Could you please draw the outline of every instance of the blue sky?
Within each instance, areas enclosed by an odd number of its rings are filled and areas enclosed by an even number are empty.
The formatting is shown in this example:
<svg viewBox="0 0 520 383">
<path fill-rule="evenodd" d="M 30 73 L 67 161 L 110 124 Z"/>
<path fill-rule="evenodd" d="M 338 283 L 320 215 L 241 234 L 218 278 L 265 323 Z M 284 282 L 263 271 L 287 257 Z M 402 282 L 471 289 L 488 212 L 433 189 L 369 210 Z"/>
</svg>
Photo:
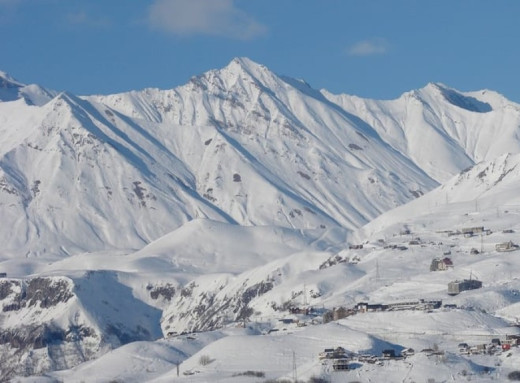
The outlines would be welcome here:
<svg viewBox="0 0 520 383">
<path fill-rule="evenodd" d="M 348 93 L 364 97 L 384 99 L 395 98 L 405 91 L 422 87 L 429 82 L 441 82 L 461 90 L 493 89 L 520 103 L 520 1 L 512 0 L 235 0 L 0 0 L 0 68 L 25 83 L 37 83 L 52 89 L 70 91 L 77 94 L 112 93 L 148 87 L 171 88 L 185 83 L 191 76 L 225 66 L 235 56 L 245 56 L 266 66 L 276 73 L 304 79 L 316 89 L 325 88 L 334 93 Z"/>
</svg>

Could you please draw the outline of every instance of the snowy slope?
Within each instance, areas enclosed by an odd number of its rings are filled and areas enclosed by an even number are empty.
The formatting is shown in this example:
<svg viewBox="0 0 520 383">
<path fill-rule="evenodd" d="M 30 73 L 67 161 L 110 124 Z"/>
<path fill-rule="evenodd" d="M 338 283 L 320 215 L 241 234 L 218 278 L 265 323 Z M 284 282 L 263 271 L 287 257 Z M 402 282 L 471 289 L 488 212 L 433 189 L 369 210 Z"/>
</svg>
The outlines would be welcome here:
<svg viewBox="0 0 520 383">
<path fill-rule="evenodd" d="M 461 170 L 480 161 L 489 161 L 507 152 L 518 153 L 520 148 L 517 131 L 520 124 L 520 106 L 508 100 L 498 93 L 487 90 L 472 92 L 461 92 L 439 83 L 431 83 L 421 89 L 410 91 L 395 100 L 370 100 L 347 95 L 333 95 L 324 90 L 324 96 L 360 118 L 375 129 L 382 138 L 398 151 L 404 153 L 433 178 L 440 182 L 446 181 Z"/>
<path fill-rule="evenodd" d="M 262 372 L 265 379 L 320 376 L 335 381 L 420 381 L 426 378 L 492 380 L 513 370 L 519 353 L 476 358 L 459 355 L 457 344 L 463 341 L 475 343 L 519 332 L 510 324 L 518 319 L 520 292 L 518 252 L 498 253 L 494 245 L 509 241 L 520 244 L 519 205 L 519 107 L 493 92 L 459 92 L 438 83 L 385 102 L 315 91 L 302 81 L 276 75 L 263 66 L 241 57 L 220 70 L 210 71 L 173 90 L 150 89 L 106 96 L 78 96 L 27 86 L 2 73 L 0 92 L 0 213 L 2 217 L 0 271 L 9 275 L 0 281 L 0 356 L 3 376 L 32 376 L 26 381 L 171 381 L 180 361 L 181 381 L 259 381 L 246 370 Z M 336 374 L 316 357 L 323 349 L 340 345 L 354 353 L 380 353 L 384 349 L 440 347 L 445 353 L 442 358 L 421 353 L 403 361 L 388 361 L 382 366 L 362 363 L 353 371 Z M 323 313 L 338 307 L 352 308 L 358 302 L 391 303 L 412 301 L 435 298 L 458 307 L 438 310 L 364 313 L 323 325 Z M 481 279 L 483 288 L 451 297 L 446 294 L 448 282 L 469 277 Z M 456 267 L 442 272 L 429 272 L 432 259 L 449 253 Z M 489 228 L 488 235 L 468 237 L 447 233 L 478 226 Z M 313 308 L 312 314 L 298 313 L 301 308 Z M 305 326 L 299 327 L 287 319 L 299 319 Z"/>
<path fill-rule="evenodd" d="M 494 355 L 461 355 L 457 345 L 463 341 L 473 345 L 488 343 L 494 338 L 505 339 L 506 334 L 518 334 L 520 330 L 511 324 L 517 320 L 520 301 L 520 250 L 504 253 L 495 251 L 495 244 L 510 241 L 520 243 L 520 207 L 517 194 L 520 178 L 518 171 L 519 155 L 505 155 L 493 161 L 482 163 L 454 177 L 444 185 L 411 203 L 384 214 L 358 231 L 352 239 L 364 244 L 362 249 L 345 249 L 338 252 L 303 252 L 284 255 L 264 265 L 255 266 L 253 261 L 249 270 L 234 274 L 208 268 L 208 274 L 197 276 L 174 293 L 162 316 L 163 331 L 173 336 L 157 343 L 134 343 L 129 354 L 124 348 L 83 366 L 51 375 L 63 379 L 94 381 L 101 378 L 134 381 L 168 381 L 176 377 L 179 361 L 180 381 L 262 381 L 246 375 L 247 370 L 263 374 L 264 379 L 291 378 L 296 374 L 304 381 L 317 376 L 334 381 L 419 381 L 433 377 L 441 381 L 503 381 L 508 374 L 516 369 L 520 354 L 517 349 Z M 419 299 L 441 299 L 444 304 L 456 305 L 443 309 L 360 313 L 328 324 L 321 324 L 321 315 L 309 316 L 289 313 L 289 307 L 310 307 L 326 311 L 338 306 L 352 307 L 359 302 L 382 303 L 410 302 Z M 383 349 L 401 350 L 411 346 L 417 354 L 404 360 L 384 361 L 381 366 L 359 362 L 353 371 L 336 372 L 317 358 L 322 349 L 338 346 L 357 354 L 380 354 Z M 454 297 L 447 295 L 447 283 L 471 276 L 484 282 L 481 289 L 464 292 Z M 153 244 L 145 251 L 149 254 L 175 253 L 175 249 L 187 249 L 174 235 Z M 432 259 L 448 253 L 455 265 L 452 270 L 432 272 L 428 269 Z M 448 235 L 448 231 L 480 226 L 490 229 L 489 233 L 482 236 Z M 135 370 L 128 370 L 135 353 L 142 354 L 144 360 L 154 360 L 149 371 L 137 365 Z M 228 328 L 217 333 L 207 332 L 177 336 L 175 332 L 208 328 L 208 324 Z M 240 330 L 235 328 L 241 321 L 240 313 L 248 314 L 248 329 Z M 293 317 L 307 323 L 305 327 L 279 321 Z M 212 262 L 211 250 L 206 248 L 206 261 Z M 435 355 L 421 349 L 435 349 L 442 353 Z M 228 230 L 219 224 L 220 237 Z M 471 254 L 470 249 L 479 249 L 479 254 Z M 201 364 L 202 356 L 208 360 L 209 364 Z"/>
<path fill-rule="evenodd" d="M 435 83 L 391 101 L 364 100 L 344 95 L 338 96 L 314 90 L 302 81 L 278 76 L 265 67 L 245 58 L 237 58 L 224 68 L 195 77 L 186 85 L 170 90 L 149 89 L 114 95 L 79 97 L 66 93 L 42 92 L 48 95 L 36 101 L 36 93 L 3 73 L 3 101 L 0 105 L 0 128 L 5 139 L 0 143 L 0 211 L 6 219 L 5 229 L 0 232 L 7 254 L 63 256 L 82 252 L 124 248 L 136 250 L 197 217 L 244 225 L 273 225 L 297 229 L 356 229 L 382 213 L 420 196 L 463 169 L 482 159 L 489 159 L 508 151 L 516 154 L 520 148 L 516 130 L 520 123 L 518 106 L 490 91 L 463 93 Z"/>
<path fill-rule="evenodd" d="M 45 89 L 36 84 L 26 85 L 16 80 L 3 71 L 0 71 L 0 102 L 13 101 L 19 99 L 23 99 L 27 104 L 40 106 L 45 104 L 57 94 L 57 92 Z"/>
</svg>

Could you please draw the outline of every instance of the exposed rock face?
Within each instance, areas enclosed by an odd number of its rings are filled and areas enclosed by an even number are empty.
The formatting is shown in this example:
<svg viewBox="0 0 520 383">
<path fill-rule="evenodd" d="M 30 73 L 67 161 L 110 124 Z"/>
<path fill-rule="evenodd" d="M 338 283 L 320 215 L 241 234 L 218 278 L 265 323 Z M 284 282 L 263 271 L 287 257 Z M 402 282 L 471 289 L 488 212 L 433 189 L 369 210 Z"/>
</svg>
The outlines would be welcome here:
<svg viewBox="0 0 520 383">
<path fill-rule="evenodd" d="M 47 371 L 67 369 L 98 356 L 111 349 L 133 341 L 157 339 L 160 335 L 158 323 L 160 316 L 160 311 L 134 299 L 129 289 L 119 284 L 113 274 L 102 272 L 88 272 L 76 281 L 63 277 L 38 277 L 30 279 L 0 279 L 0 324 L 0 378 L 5 379 L 18 375 L 26 376 L 43 373 Z M 155 325 L 141 321 L 123 320 L 129 310 L 126 304 L 135 306 L 137 315 L 150 318 Z M 94 292 L 93 284 L 107 291 L 105 295 Z M 168 293 L 159 289 L 160 294 Z"/>
<path fill-rule="evenodd" d="M 255 283 L 250 282 L 246 279 L 242 286 L 226 287 L 229 281 L 222 281 L 212 289 L 205 288 L 192 281 L 187 285 L 172 299 L 170 307 L 166 310 L 163 319 L 163 330 L 166 334 L 173 333 L 204 331 L 217 329 L 229 322 L 247 320 L 254 312 L 251 302 L 274 288 L 274 281 L 268 279 Z"/>
<path fill-rule="evenodd" d="M 150 297 L 155 300 L 161 298 L 168 301 L 169 303 L 174 296 L 176 292 L 176 290 L 174 286 L 170 284 L 165 284 L 167 285 L 159 286 L 147 286 L 147 288 L 150 292 Z"/>
</svg>

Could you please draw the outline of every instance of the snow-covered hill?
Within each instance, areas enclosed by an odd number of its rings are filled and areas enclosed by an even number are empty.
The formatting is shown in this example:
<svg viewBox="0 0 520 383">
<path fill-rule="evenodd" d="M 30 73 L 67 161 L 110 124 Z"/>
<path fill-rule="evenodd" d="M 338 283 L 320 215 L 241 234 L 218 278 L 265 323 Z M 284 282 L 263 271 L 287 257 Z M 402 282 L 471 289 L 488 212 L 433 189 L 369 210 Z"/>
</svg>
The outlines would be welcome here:
<svg viewBox="0 0 520 383">
<path fill-rule="evenodd" d="M 246 370 L 262 372 L 265 379 L 320 376 L 342 380 L 375 381 L 388 374 L 401 382 L 430 376 L 484 379 L 480 372 L 508 373 L 515 367 L 504 355 L 477 361 L 459 355 L 456 345 L 519 332 L 509 325 L 518 318 L 520 265 L 516 252 L 498 253 L 495 244 L 519 241 L 520 141 L 516 134 L 520 123 L 520 106 L 491 91 L 461 92 L 436 83 L 389 101 L 368 100 L 314 90 L 305 82 L 278 75 L 245 58 L 237 58 L 226 67 L 194 77 L 188 84 L 171 90 L 150 89 L 106 96 L 78 96 L 23 84 L 0 72 L 0 237 L 3 244 L 0 268 L 8 277 L 0 280 L 0 356 L 3 378 L 51 372 L 40 381 L 113 381 L 169 381 L 176 375 L 177 365 L 193 381 L 254 381 Z M 380 353 L 384 349 L 429 349 L 435 345 L 445 351 L 445 359 L 419 354 L 410 359 L 374 366 L 360 362 L 355 371 L 336 375 L 316 357 L 326 347 L 341 346 L 353 354 Z M 416 302 L 440 300 L 450 305 L 445 310 L 360 313 L 326 324 L 338 307 L 351 311 L 359 302 L 382 303 Z M 448 297 L 447 283 L 471 276 L 482 280 L 483 288 Z M 455 267 L 441 272 L 429 272 L 432 259 L 450 254 Z M 463 236 L 463 228 L 486 227 L 485 235 Z"/>
</svg>

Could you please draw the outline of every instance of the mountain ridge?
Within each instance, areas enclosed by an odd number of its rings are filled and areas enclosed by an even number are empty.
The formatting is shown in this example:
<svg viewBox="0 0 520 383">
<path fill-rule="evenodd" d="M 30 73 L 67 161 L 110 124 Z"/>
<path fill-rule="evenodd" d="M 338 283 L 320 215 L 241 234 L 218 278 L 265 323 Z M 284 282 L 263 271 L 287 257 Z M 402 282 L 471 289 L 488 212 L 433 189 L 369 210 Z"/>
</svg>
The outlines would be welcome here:
<svg viewBox="0 0 520 383">
<path fill-rule="evenodd" d="M 3 133 L 14 138 L 1 144 L 2 190 L 0 205 L 7 217 L 22 216 L 3 239 L 18 238 L 8 249 L 34 248 L 36 238 L 51 236 L 57 246 L 42 242 L 32 254 L 68 254 L 80 251 L 100 251 L 106 243 L 115 249 L 122 246 L 111 227 L 117 227 L 135 250 L 198 216 L 244 225 L 274 225 L 296 229 L 343 228 L 354 230 L 384 212 L 425 193 L 463 169 L 503 151 L 520 152 L 520 143 L 515 132 L 520 120 L 520 108 L 491 91 L 461 92 L 440 83 L 430 83 L 423 88 L 405 93 L 397 99 L 379 101 L 315 90 L 302 81 L 276 75 L 266 67 L 246 58 L 235 58 L 226 67 L 195 76 L 185 85 L 169 90 L 148 89 L 104 96 L 76 96 L 67 92 L 42 91 L 51 96 L 41 105 L 35 104 L 20 89 L 16 100 L 0 102 L 0 117 L 5 121 Z M 78 216 L 56 221 L 52 213 L 42 220 L 43 211 L 69 210 L 66 195 L 76 199 L 75 205 L 87 208 Z M 99 239 L 93 248 L 79 238 L 86 229 Z M 138 220 L 138 231 L 109 217 L 125 216 L 128 223 Z M 56 227 L 67 227 L 69 240 L 56 235 Z M 17 90 L 28 86 L 9 79 Z M 85 190 L 98 190 L 88 196 Z M 490 137 L 499 137 L 495 143 Z"/>
</svg>

